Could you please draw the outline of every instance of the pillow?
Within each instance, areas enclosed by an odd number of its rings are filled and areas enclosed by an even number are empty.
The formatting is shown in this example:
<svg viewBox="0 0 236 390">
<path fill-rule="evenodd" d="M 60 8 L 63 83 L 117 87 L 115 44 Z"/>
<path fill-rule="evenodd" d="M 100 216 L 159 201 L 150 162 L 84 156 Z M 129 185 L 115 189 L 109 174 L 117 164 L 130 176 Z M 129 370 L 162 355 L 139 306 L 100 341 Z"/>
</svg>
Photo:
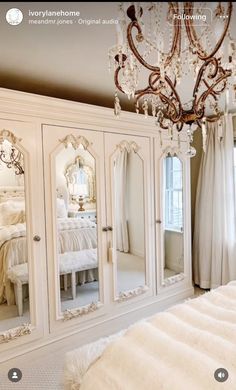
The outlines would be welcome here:
<svg viewBox="0 0 236 390">
<path fill-rule="evenodd" d="M 25 222 L 25 207 L 24 202 L 20 202 L 8 201 L 7 202 L 1 203 L 0 206 L 0 225 L 2 226 L 7 225 L 11 225 Z"/>
<path fill-rule="evenodd" d="M 62 198 L 57 198 L 57 218 L 67 218 L 67 212 L 64 199 Z"/>
</svg>

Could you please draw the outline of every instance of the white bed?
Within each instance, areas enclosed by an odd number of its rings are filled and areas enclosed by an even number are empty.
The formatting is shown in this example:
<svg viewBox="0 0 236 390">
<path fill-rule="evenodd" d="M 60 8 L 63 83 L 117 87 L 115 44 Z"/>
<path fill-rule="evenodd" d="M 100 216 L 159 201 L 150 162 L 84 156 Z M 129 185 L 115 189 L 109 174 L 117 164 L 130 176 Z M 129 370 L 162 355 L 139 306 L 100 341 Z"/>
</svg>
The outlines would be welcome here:
<svg viewBox="0 0 236 390">
<path fill-rule="evenodd" d="M 220 389 L 231 390 L 236 389 L 236 281 L 196 298 L 175 306 L 146 320 L 140 321 L 125 331 L 70 352 L 66 357 L 65 384 L 67 390 L 145 390 L 216 390 Z M 226 368 L 230 376 L 225 383 L 220 383 L 215 380 L 214 373 L 217 368 Z"/>
</svg>

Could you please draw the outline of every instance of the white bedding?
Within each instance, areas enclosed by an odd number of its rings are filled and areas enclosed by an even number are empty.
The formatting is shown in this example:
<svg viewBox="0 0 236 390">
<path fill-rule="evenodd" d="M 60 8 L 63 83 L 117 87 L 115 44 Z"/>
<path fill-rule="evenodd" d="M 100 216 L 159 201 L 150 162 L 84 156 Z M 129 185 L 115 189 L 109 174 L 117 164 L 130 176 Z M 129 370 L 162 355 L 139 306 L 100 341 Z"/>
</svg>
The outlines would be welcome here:
<svg viewBox="0 0 236 390">
<path fill-rule="evenodd" d="M 93 222 L 89 220 L 84 220 L 76 218 L 58 218 L 57 226 L 59 231 L 73 230 L 80 229 L 96 229 L 96 224 Z M 0 248 L 3 244 L 3 243 L 13 238 L 21 237 L 25 237 L 26 235 L 26 224 L 24 223 L 19 223 L 15 224 L 2 226 L 0 226 Z"/>
<path fill-rule="evenodd" d="M 0 248 L 4 243 L 4 242 L 8 241 L 14 238 L 20 237 L 24 237 L 26 234 L 26 228 L 25 223 L 19 223 L 17 224 L 4 226 L 0 226 Z"/>
<path fill-rule="evenodd" d="M 236 380 L 236 282 L 231 282 L 227 286 L 223 286 L 204 295 L 173 307 L 165 312 L 159 313 L 151 318 L 137 323 L 129 328 L 123 335 L 119 335 L 113 339 L 106 339 L 78 350 L 73 351 L 67 355 L 66 374 L 66 389 L 77 390 L 142 390 L 146 389 L 153 390 L 216 390 L 220 389 L 231 390 L 235 388 Z M 222 384 L 213 379 L 215 370 L 221 367 L 226 368 L 230 374 L 228 380 Z"/>
<path fill-rule="evenodd" d="M 96 224 L 90 220 L 89 219 L 73 218 L 57 218 L 57 223 L 58 229 L 59 231 L 66 230 L 76 229 L 89 228 L 96 228 Z"/>
</svg>

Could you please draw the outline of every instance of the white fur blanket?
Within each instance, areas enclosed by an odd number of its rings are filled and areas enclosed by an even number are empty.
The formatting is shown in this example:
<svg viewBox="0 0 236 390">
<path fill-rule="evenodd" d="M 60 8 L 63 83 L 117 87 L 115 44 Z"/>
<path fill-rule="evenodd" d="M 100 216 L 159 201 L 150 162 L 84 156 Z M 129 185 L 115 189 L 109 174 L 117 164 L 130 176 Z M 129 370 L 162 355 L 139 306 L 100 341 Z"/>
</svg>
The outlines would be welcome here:
<svg viewBox="0 0 236 390">
<path fill-rule="evenodd" d="M 71 381 L 71 389 L 90 390 L 179 390 L 231 390 L 236 388 L 236 282 L 234 282 L 179 305 L 173 307 L 167 311 L 158 314 L 147 320 L 139 322 L 132 326 L 121 336 L 107 346 L 101 356 L 97 354 L 96 359 L 84 375 L 81 386 L 78 380 Z M 229 374 L 228 380 L 222 384 L 214 380 L 214 373 L 216 369 L 221 367 L 226 368 Z"/>
</svg>

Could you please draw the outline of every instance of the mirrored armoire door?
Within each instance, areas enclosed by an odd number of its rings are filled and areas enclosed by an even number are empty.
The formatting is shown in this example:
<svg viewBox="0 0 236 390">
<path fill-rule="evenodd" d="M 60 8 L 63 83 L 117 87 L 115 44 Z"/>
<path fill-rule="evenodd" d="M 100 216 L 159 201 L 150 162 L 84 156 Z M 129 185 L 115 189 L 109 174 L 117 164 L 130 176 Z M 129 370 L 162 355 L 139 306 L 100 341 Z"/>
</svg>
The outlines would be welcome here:
<svg viewBox="0 0 236 390">
<path fill-rule="evenodd" d="M 151 170 L 151 153 L 150 142 L 149 138 L 117 134 L 105 134 L 105 160 L 107 184 L 107 229 L 109 252 L 109 259 L 113 266 L 113 299 L 118 303 L 124 302 L 136 297 L 143 298 L 148 295 L 152 294 L 153 281 L 152 264 L 151 258 L 152 254 L 152 232 L 150 226 L 151 214 L 151 202 L 150 198 L 151 184 L 150 180 Z"/>
<path fill-rule="evenodd" d="M 43 307 L 47 305 L 45 292 L 46 284 L 43 275 L 45 271 L 46 259 L 44 234 L 45 230 L 43 192 L 42 162 L 41 139 L 41 129 L 35 127 L 31 123 L 0 119 L 0 337 L 1 351 L 7 354 L 6 350 L 12 348 L 15 352 L 19 349 L 23 350 L 25 344 L 43 335 L 44 325 L 47 321 Z"/>
<path fill-rule="evenodd" d="M 77 321 L 83 321 L 90 320 L 104 313 L 107 294 L 104 282 L 107 262 L 106 237 L 101 230 L 104 224 L 105 200 L 103 136 L 100 132 L 55 126 L 43 126 L 45 176 L 47 236 L 47 241 L 49 280 L 49 292 L 51 329 L 76 325 Z"/>
<path fill-rule="evenodd" d="M 171 146 L 169 140 L 163 140 L 162 149 L 156 155 L 155 170 L 156 168 L 156 181 L 157 185 L 156 190 L 156 232 L 157 252 L 159 261 L 157 271 L 158 291 L 165 291 L 169 288 L 176 288 L 180 287 L 184 284 L 191 286 L 191 225 L 190 221 L 191 217 L 190 192 L 190 163 L 189 158 L 186 154 L 187 142 L 178 142 L 173 140 Z"/>
</svg>

